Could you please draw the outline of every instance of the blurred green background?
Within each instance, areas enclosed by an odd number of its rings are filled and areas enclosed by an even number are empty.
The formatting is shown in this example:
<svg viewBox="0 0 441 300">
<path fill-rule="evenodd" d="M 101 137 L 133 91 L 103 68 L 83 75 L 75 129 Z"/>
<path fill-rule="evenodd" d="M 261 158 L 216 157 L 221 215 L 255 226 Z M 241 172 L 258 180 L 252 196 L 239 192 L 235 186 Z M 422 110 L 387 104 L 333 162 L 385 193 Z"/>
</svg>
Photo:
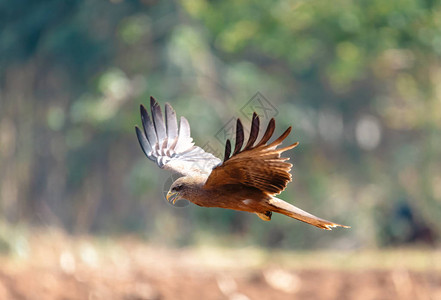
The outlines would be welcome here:
<svg viewBox="0 0 441 300">
<path fill-rule="evenodd" d="M 153 243 L 175 246 L 204 244 L 307 249 L 325 248 L 350 249 L 413 245 L 434 246 L 441 240 L 441 4 L 437 1 L 398 0 L 382 1 L 211 1 L 90 0 L 43 1 L 0 1 L 0 219 L 3 227 L 60 227 L 76 234 L 116 235 L 134 233 Z M 163 192 L 171 174 L 158 168 L 143 155 L 134 132 L 134 124 L 140 124 L 139 103 L 147 104 L 151 94 L 163 105 L 167 101 L 190 122 L 193 137 L 199 146 L 208 145 L 220 154 L 223 146 L 215 136 L 232 117 L 244 117 L 242 110 L 258 91 L 273 107 L 277 122 L 276 134 L 292 124 L 294 130 L 286 143 L 301 142 L 299 147 L 287 153 L 293 163 L 294 181 L 280 197 L 321 217 L 352 226 L 349 230 L 322 231 L 283 216 L 275 216 L 269 224 L 252 214 L 191 206 L 175 209 L 164 200 Z"/>
</svg>

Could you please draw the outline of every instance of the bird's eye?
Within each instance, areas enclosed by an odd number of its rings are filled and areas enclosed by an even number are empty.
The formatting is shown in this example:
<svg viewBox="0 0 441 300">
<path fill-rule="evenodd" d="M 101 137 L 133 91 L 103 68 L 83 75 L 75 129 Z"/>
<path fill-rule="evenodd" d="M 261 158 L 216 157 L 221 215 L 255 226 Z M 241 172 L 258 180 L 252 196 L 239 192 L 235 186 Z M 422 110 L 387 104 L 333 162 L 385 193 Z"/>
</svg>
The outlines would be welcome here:
<svg viewBox="0 0 441 300">
<path fill-rule="evenodd" d="M 180 191 L 182 189 L 182 185 L 178 185 L 174 187 L 171 189 L 174 191 Z"/>
</svg>

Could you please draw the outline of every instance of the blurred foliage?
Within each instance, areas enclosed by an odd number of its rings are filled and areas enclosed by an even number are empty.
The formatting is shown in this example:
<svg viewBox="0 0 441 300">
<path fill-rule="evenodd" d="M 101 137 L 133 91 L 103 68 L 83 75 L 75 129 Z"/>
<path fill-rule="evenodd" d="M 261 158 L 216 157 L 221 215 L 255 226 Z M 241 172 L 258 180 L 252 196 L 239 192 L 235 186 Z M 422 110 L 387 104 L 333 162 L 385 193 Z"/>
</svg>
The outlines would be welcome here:
<svg viewBox="0 0 441 300">
<path fill-rule="evenodd" d="M 441 236 L 441 3 L 434 1 L 401 0 L 383 1 L 181 1 L 117 0 L 35 1 L 0 2 L 0 214 L 8 223 L 63 227 L 74 232 L 116 233 L 134 231 L 155 242 L 182 245 L 211 242 L 221 244 L 308 248 L 332 245 L 339 248 L 372 247 L 412 243 L 435 244 Z M 153 94 L 162 103 L 169 101 L 179 114 L 189 118 L 195 140 L 201 146 L 208 145 L 221 156 L 223 146 L 215 136 L 231 118 L 243 116 L 241 111 L 256 92 L 260 92 L 276 110 L 279 131 L 292 124 L 294 128 L 293 140 L 300 140 L 300 146 L 287 154 L 294 158 L 294 181 L 280 197 L 320 216 L 353 226 L 349 231 L 322 232 L 285 217 L 274 217 L 271 223 L 264 223 L 254 215 L 219 209 L 205 209 L 193 206 L 177 209 L 170 207 L 163 199 L 164 184 L 171 175 L 146 160 L 139 148 L 132 125 L 140 123 L 138 105 Z"/>
</svg>

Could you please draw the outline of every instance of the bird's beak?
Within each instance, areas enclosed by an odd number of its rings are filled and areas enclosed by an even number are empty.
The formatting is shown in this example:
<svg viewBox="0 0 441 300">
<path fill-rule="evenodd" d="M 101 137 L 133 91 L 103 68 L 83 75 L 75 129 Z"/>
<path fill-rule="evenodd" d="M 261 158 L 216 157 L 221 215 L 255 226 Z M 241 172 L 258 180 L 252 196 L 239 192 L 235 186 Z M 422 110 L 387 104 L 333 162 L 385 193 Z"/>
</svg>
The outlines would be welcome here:
<svg viewBox="0 0 441 300">
<path fill-rule="evenodd" d="M 167 196 L 166 194 L 166 198 L 168 202 L 172 202 L 173 205 L 175 205 L 175 203 L 179 198 L 179 193 L 177 192 L 168 191 Z"/>
</svg>

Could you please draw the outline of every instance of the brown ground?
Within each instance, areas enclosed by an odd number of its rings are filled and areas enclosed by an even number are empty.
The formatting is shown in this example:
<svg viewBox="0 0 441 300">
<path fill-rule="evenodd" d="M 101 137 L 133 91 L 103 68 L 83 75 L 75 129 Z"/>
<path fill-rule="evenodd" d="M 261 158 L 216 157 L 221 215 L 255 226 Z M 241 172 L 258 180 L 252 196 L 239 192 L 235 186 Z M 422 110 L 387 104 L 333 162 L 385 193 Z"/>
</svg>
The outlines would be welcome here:
<svg viewBox="0 0 441 300">
<path fill-rule="evenodd" d="M 380 253 L 374 252 L 329 253 L 321 252 L 304 253 L 268 252 L 252 248 L 234 250 L 217 248 L 171 249 L 150 246 L 134 239 L 114 241 L 85 238 L 68 238 L 57 233 L 34 236 L 15 252 L 0 257 L 0 299 L 230 299 L 234 300 L 259 299 L 441 299 L 441 254 L 435 251 L 393 250 Z"/>
</svg>

